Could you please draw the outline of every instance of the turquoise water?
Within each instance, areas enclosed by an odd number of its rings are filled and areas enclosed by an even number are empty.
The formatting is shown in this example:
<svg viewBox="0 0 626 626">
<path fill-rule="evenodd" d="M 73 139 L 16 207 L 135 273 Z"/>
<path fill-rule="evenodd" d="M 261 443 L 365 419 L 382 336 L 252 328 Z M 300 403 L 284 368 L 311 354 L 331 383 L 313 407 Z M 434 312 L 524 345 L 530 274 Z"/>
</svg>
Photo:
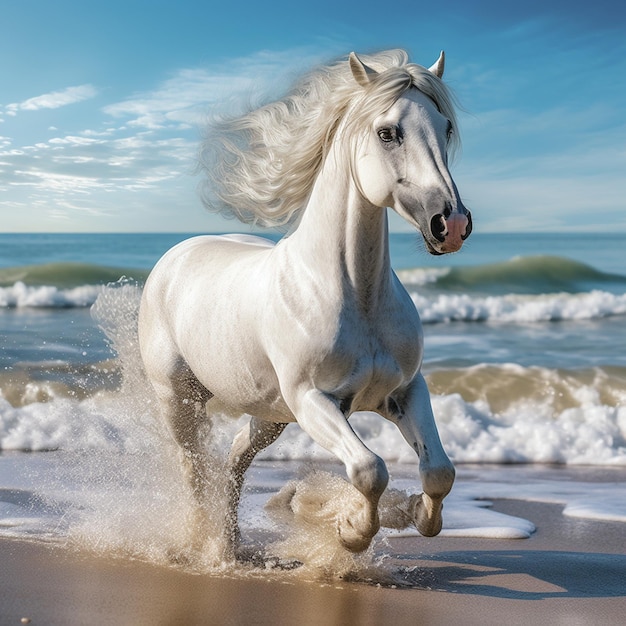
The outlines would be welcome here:
<svg viewBox="0 0 626 626">
<path fill-rule="evenodd" d="M 460 253 L 435 258 L 426 253 L 418 235 L 394 233 L 390 238 L 391 261 L 414 299 L 426 326 L 426 366 L 455 367 L 483 363 L 506 362 L 555 367 L 626 366 L 626 235 L 473 234 Z M 17 362 L 55 359 L 80 362 L 98 361 L 107 355 L 107 344 L 88 314 L 103 285 L 125 277 L 142 282 L 155 262 L 166 250 L 191 234 L 1 234 L 0 239 L 0 368 Z"/>
<path fill-rule="evenodd" d="M 561 442 L 546 460 L 596 462 L 580 452 L 585 446 L 569 433 L 572 420 L 594 433 L 604 448 L 603 459 L 620 458 L 626 448 L 626 235 L 617 235 L 475 234 L 458 254 L 434 257 L 427 254 L 417 234 L 391 234 L 391 261 L 415 303 L 424 323 L 425 341 L 424 372 L 444 418 L 472 420 L 472 429 L 486 437 L 495 436 L 493 426 L 503 420 L 511 429 L 540 418 L 553 424 L 547 437 Z M 151 267 L 166 250 L 189 235 L 179 234 L 13 234 L 0 235 L 0 399 L 8 402 L 0 412 L 0 447 L 36 445 L 23 433 L 42 431 L 39 446 L 64 444 L 46 432 L 49 410 L 38 402 L 79 401 L 119 385 L 121 374 L 116 355 L 89 310 L 108 284 L 124 277 L 136 280 L 140 288 Z M 495 460 L 545 460 L 538 446 L 521 455 L 512 443 L 497 440 Z M 492 447 L 475 452 L 459 443 L 460 430 L 451 429 L 447 436 L 457 459 L 474 460 L 491 455 Z M 512 436 L 504 431 L 495 438 Z"/>
<path fill-rule="evenodd" d="M 434 258 L 426 252 L 419 234 L 391 233 L 390 240 L 392 263 L 397 270 L 418 267 L 461 267 L 490 264 L 508 260 L 517 256 L 525 257 L 543 255 L 574 259 L 603 272 L 626 275 L 626 233 L 608 234 L 550 234 L 546 233 L 498 234 L 482 234 L 476 231 L 467 241 L 460 253 Z M 76 262 L 107 266 L 149 269 L 167 249 L 194 234 L 154 234 L 4 234 L 0 233 L 0 268 L 37 264 Z M 280 235 L 263 234 L 275 241 Z"/>
</svg>

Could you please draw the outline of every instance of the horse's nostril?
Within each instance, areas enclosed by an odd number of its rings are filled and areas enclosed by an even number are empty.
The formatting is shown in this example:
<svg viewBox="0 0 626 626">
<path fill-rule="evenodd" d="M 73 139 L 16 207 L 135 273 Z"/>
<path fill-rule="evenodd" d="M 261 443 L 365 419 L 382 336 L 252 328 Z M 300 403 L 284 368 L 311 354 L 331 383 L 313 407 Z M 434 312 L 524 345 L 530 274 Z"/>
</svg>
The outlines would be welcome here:
<svg viewBox="0 0 626 626">
<path fill-rule="evenodd" d="M 468 210 L 467 215 L 467 225 L 465 231 L 465 233 L 460 237 L 463 241 L 467 239 L 471 233 L 472 231 L 472 219 L 471 214 Z"/>
<path fill-rule="evenodd" d="M 430 227 L 433 236 L 440 242 L 444 242 L 447 231 L 446 223 L 443 214 L 436 214 L 431 218 Z"/>
</svg>

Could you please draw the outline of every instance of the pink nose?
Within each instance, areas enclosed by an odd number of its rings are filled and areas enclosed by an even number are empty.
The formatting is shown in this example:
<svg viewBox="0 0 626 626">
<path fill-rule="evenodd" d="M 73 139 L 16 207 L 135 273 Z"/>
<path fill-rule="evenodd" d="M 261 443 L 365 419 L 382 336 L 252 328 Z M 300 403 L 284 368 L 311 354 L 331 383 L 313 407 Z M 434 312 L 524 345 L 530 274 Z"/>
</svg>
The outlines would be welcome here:
<svg viewBox="0 0 626 626">
<path fill-rule="evenodd" d="M 445 253 L 458 251 L 463 244 L 464 240 L 468 237 L 472 229 L 471 213 L 467 212 L 467 214 L 455 212 L 450 214 L 447 218 L 440 214 L 435 215 L 431 220 L 431 230 L 433 235 L 441 244 L 440 251 Z"/>
<path fill-rule="evenodd" d="M 466 237 L 466 233 L 469 222 L 467 216 L 460 214 L 452 214 L 446 221 L 448 232 L 442 249 L 444 249 L 451 252 L 460 249 Z"/>
</svg>

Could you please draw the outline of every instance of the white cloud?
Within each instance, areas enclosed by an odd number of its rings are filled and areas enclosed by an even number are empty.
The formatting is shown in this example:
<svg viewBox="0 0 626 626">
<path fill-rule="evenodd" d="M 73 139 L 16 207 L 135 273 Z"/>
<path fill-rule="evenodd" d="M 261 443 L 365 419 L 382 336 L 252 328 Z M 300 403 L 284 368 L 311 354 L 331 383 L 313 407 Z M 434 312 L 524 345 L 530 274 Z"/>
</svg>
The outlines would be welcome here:
<svg viewBox="0 0 626 626">
<path fill-rule="evenodd" d="M 226 110 L 233 112 L 233 107 L 237 108 L 250 101 L 259 100 L 278 90 L 283 91 L 295 72 L 320 62 L 321 56 L 312 50 L 304 49 L 279 52 L 261 52 L 249 57 L 233 59 L 219 66 L 181 70 L 153 91 L 137 94 L 126 100 L 106 106 L 103 112 L 116 118 L 126 118 L 129 126 L 156 129 L 197 126 L 203 123 L 209 111 Z"/>
<path fill-rule="evenodd" d="M 284 89 L 292 74 L 321 60 L 314 50 L 301 49 L 274 53 L 261 53 L 202 68 L 182 69 L 150 91 L 139 93 L 92 112 L 91 122 L 81 127 L 67 123 L 46 125 L 44 135 L 35 133 L 28 144 L 12 138 L 0 143 L 0 188 L 4 194 L 0 206 L 16 209 L 4 216 L 10 221 L 3 228 L 23 229 L 28 219 L 38 229 L 55 228 L 54 220 L 66 216 L 74 228 L 122 230 L 131 229 L 209 230 L 232 229 L 232 224 L 205 211 L 196 193 L 197 179 L 192 177 L 199 140 L 198 127 L 203 124 L 209 111 L 218 109 L 232 111 L 248 102 Z M 12 113 L 61 106 L 95 95 L 94 87 L 85 86 L 42 95 L 4 108 Z"/>
<path fill-rule="evenodd" d="M 165 82 L 154 91 L 136 95 L 124 101 L 106 106 L 103 112 L 116 118 L 126 118 L 129 126 L 153 129 L 160 129 L 179 126 L 186 127 L 201 123 L 210 103 L 214 103 L 231 94 L 251 90 L 253 83 L 253 77 L 243 75 L 235 76 L 224 73 L 215 73 L 210 70 L 199 69 L 193 70 L 184 69 Z"/>
<path fill-rule="evenodd" d="M 85 146 L 104 143 L 103 141 L 87 137 L 75 136 L 67 136 L 62 138 L 61 137 L 55 138 L 50 139 L 48 143 L 55 145 L 64 145 L 81 146 Z"/>
<path fill-rule="evenodd" d="M 25 100 L 19 103 L 12 103 L 6 106 L 6 115 L 15 116 L 18 111 L 34 111 L 42 109 L 55 109 L 92 98 L 97 95 L 97 90 L 89 83 L 84 85 L 69 87 L 63 90 L 48 93 Z"/>
</svg>

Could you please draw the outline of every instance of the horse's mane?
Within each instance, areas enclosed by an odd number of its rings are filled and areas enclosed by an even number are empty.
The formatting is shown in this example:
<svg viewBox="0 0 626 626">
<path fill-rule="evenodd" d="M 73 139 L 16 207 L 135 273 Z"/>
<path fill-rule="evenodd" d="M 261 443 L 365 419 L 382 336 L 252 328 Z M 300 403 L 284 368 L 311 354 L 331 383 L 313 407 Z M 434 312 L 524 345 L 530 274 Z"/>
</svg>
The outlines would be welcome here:
<svg viewBox="0 0 626 626">
<path fill-rule="evenodd" d="M 389 109 L 404 92 L 413 86 L 432 98 L 443 115 L 449 118 L 456 132 L 456 119 L 452 95 L 442 81 L 424 67 L 408 62 L 408 54 L 402 50 L 393 50 L 359 57 L 378 73 L 367 87 L 360 86 L 353 77 L 347 60 L 320 67 L 300 79 L 285 97 L 235 118 L 214 120 L 208 127 L 200 152 L 200 167 L 208 175 L 201 186 L 202 199 L 206 207 L 229 217 L 236 217 L 244 222 L 267 226 L 283 225 L 293 219 L 305 205 L 336 131 L 347 110 L 351 109 L 350 126 L 358 126 Z"/>
</svg>

